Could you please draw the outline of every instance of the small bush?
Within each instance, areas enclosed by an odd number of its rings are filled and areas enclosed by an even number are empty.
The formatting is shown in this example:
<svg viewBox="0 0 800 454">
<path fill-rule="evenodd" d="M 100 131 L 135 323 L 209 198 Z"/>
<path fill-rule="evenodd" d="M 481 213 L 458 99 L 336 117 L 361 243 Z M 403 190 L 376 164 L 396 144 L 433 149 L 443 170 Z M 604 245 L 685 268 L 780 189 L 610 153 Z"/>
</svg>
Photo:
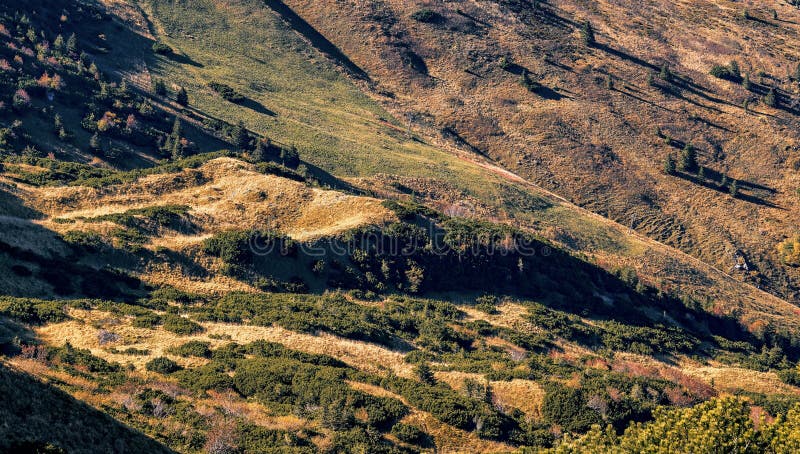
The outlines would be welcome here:
<svg viewBox="0 0 800 454">
<path fill-rule="evenodd" d="M 168 45 L 162 42 L 158 41 L 152 45 L 152 48 L 153 52 L 162 55 L 167 55 L 173 53 L 173 49 Z"/>
<path fill-rule="evenodd" d="M 147 328 L 151 329 L 158 325 L 162 323 L 162 317 L 154 313 L 149 313 L 137 316 L 132 322 L 132 326 L 139 328 Z"/>
<path fill-rule="evenodd" d="M 64 304 L 57 301 L 48 301 L 29 299 L 4 297 L 0 299 L 0 314 L 24 323 L 37 324 L 54 323 L 66 320 L 68 317 L 64 309 Z"/>
<path fill-rule="evenodd" d="M 715 65 L 711 68 L 710 73 L 711 75 L 718 78 L 732 81 L 737 82 L 741 81 L 741 76 L 738 70 L 738 66 L 733 67 L 721 65 Z"/>
<path fill-rule="evenodd" d="M 392 426 L 391 433 L 401 441 L 407 443 L 420 445 L 426 441 L 427 435 L 424 431 L 415 426 L 401 423 L 399 423 Z"/>
<path fill-rule="evenodd" d="M 177 347 L 171 348 L 168 352 L 183 357 L 188 357 L 192 356 L 196 357 L 207 358 L 211 357 L 210 342 L 195 341 L 191 341 Z"/>
<path fill-rule="evenodd" d="M 422 9 L 415 12 L 411 15 L 411 18 L 417 21 L 427 23 L 438 23 L 442 22 L 444 18 L 438 13 L 430 9 Z"/>
<path fill-rule="evenodd" d="M 202 332 L 205 329 L 200 325 L 186 318 L 171 314 L 169 314 L 164 317 L 163 324 L 163 328 L 168 331 L 181 335 L 189 335 Z"/>
<path fill-rule="evenodd" d="M 181 369 L 177 363 L 170 359 L 165 357 L 158 357 L 153 359 L 146 363 L 145 368 L 149 371 L 156 372 L 162 374 L 170 374 L 177 371 Z"/>
<path fill-rule="evenodd" d="M 498 298 L 493 295 L 484 295 L 476 298 L 476 309 L 491 315 L 498 313 L 497 306 L 498 302 Z"/>
<path fill-rule="evenodd" d="M 219 94 L 226 100 L 233 103 L 239 103 L 243 102 L 246 98 L 231 87 L 225 84 L 220 83 L 216 82 L 212 82 L 208 84 L 209 88 L 210 88 Z"/>
</svg>

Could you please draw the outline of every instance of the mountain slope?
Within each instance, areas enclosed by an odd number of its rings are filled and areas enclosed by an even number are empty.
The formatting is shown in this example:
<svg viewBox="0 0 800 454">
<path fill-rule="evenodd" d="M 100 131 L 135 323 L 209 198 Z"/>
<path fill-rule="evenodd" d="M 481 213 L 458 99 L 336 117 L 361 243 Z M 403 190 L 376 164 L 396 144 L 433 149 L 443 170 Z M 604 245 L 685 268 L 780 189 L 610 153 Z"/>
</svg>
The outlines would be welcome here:
<svg viewBox="0 0 800 454">
<path fill-rule="evenodd" d="M 799 57 L 789 43 L 796 39 L 798 10 L 784 3 L 764 2 L 721 6 L 713 2 L 594 2 L 462 1 L 439 5 L 423 2 L 388 1 L 338 4 L 289 0 L 285 3 L 323 34 L 369 74 L 378 92 L 395 93 L 383 103 L 399 115 L 415 115 L 421 125 L 459 134 L 476 149 L 532 181 L 584 206 L 726 270 L 734 265 L 733 252 L 742 252 L 755 272 L 744 278 L 782 297 L 796 298 L 797 269 L 785 266 L 775 247 L 786 237 L 796 235 L 798 197 L 795 67 Z M 670 153 L 677 159 L 687 143 L 694 145 L 703 174 L 694 170 L 663 175 L 663 162 Z M 736 60 L 740 77 L 749 76 L 749 88 L 708 74 L 715 65 L 725 65 Z M 587 48 L 580 35 L 583 22 L 591 21 L 598 44 Z M 765 104 L 765 93 L 774 86 L 779 103 L 775 108 Z M 737 198 L 728 196 L 730 183 L 737 180 Z M 415 19 L 415 14 L 427 11 L 433 19 Z"/>
<path fill-rule="evenodd" d="M 183 452 L 498 452 L 557 449 L 582 452 L 600 435 L 608 449 L 632 442 L 615 434 L 640 421 L 639 433 L 656 434 L 674 416 L 745 428 L 748 437 L 722 437 L 721 443 L 763 447 L 791 432 L 800 403 L 798 307 L 704 262 L 584 209 L 500 166 L 475 138 L 502 140 L 490 130 L 443 126 L 439 116 L 402 117 L 414 94 L 441 88 L 431 56 L 408 43 L 405 29 L 432 29 L 424 42 L 436 44 L 445 31 L 474 36 L 491 26 L 518 27 L 520 18 L 548 22 L 541 32 L 568 25 L 526 3 L 462 3 L 452 11 L 398 2 L 339 3 L 332 34 L 310 2 L 74 0 L 54 9 L 46 2 L 30 1 L 21 13 L 1 3 L 0 96 L 11 108 L 0 112 L 3 163 L 0 174 L 0 363 L 24 381 L 39 379 L 89 405 L 74 427 L 93 423 L 96 409 L 112 417 L 126 440 L 142 431 L 165 448 Z M 387 63 L 399 59 L 405 69 L 383 75 L 350 46 L 376 32 L 388 40 L 369 43 Z M 77 450 L 88 445 L 54 428 L 53 434 L 21 430 L 13 440 Z M 561 89 L 538 87 L 527 81 L 555 116 L 565 114 Z M 503 64 L 505 73 L 521 72 L 515 56 Z M 767 425 L 752 415 L 787 416 Z M 481 19 L 472 7 L 489 8 L 492 21 Z M 702 442 L 690 434 L 677 437 L 679 445 Z M 515 90 L 523 74 L 503 74 Z M 666 231 L 681 232 L 678 222 L 657 225 Z M 592 150 L 602 163 L 611 158 L 601 147 Z M 743 186 L 739 204 L 758 188 Z M 39 427 L 19 412 L 23 428 Z M 417 93 L 402 95 L 403 81 Z M 601 436 L 593 424 L 612 427 Z M 398 83 L 394 99 L 385 85 Z"/>
</svg>

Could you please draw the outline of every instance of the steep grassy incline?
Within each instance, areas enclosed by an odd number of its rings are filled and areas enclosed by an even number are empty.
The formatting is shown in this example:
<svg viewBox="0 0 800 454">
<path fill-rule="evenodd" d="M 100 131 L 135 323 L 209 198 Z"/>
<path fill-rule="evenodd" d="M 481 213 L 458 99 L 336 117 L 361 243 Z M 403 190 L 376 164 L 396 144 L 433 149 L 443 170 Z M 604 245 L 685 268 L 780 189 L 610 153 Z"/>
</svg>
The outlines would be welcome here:
<svg viewBox="0 0 800 454">
<path fill-rule="evenodd" d="M 693 1 L 672 2 L 578 1 L 458 1 L 441 4 L 419 1 L 338 2 L 290 0 L 283 2 L 340 49 L 372 78 L 375 95 L 398 116 L 417 118 L 417 126 L 447 137 L 458 137 L 477 152 L 484 153 L 533 182 L 558 193 L 581 205 L 726 270 L 732 268 L 737 250 L 746 256 L 751 270 L 743 278 L 778 295 L 797 300 L 798 269 L 784 265 L 784 256 L 775 249 L 785 238 L 797 235 L 798 215 L 798 90 L 796 68 L 800 55 L 791 44 L 797 39 L 800 13 L 785 2 L 756 1 L 745 4 Z M 668 175 L 663 172 L 667 155 L 679 162 L 687 145 L 693 146 L 698 164 Z M 581 31 L 588 20 L 594 31 L 594 45 L 587 45 Z M 769 90 L 774 89 L 775 104 L 770 101 Z M 733 73 L 725 69 L 736 62 Z M 730 195 L 734 180 L 736 197 Z"/>
<path fill-rule="evenodd" d="M 298 143 L 305 159 L 336 174 L 360 177 L 351 181 L 368 190 L 388 195 L 412 193 L 444 211 L 469 212 L 498 219 L 511 219 L 577 251 L 598 255 L 599 262 L 611 268 L 634 267 L 653 284 L 707 295 L 724 308 L 756 305 L 771 313 L 775 307 L 787 321 L 794 317 L 793 307 L 748 286 L 743 287 L 725 275 L 731 268 L 733 250 L 709 261 L 719 269 L 700 264 L 656 244 L 632 237 L 628 229 L 586 214 L 484 161 L 452 133 L 460 129 L 484 140 L 535 140 L 536 135 L 518 133 L 496 134 L 478 127 L 447 129 L 439 133 L 447 121 L 414 109 L 413 128 L 452 153 L 407 138 L 400 128 L 390 128 L 380 120 L 390 116 L 359 92 L 315 48 L 321 45 L 308 39 L 316 37 L 282 7 L 269 6 L 255 0 L 228 4 L 218 3 L 193 8 L 170 2 L 142 2 L 154 27 L 185 59 L 160 59 L 150 75 L 192 85 L 192 101 L 233 122 L 243 118 L 254 130 L 285 143 Z M 589 115 L 592 109 L 578 109 L 580 98 L 556 100 L 540 98 L 518 86 L 519 77 L 495 66 L 495 55 L 481 57 L 492 77 L 477 77 L 463 71 L 462 65 L 444 65 L 439 78 L 419 74 L 389 54 L 377 60 L 369 49 L 381 49 L 393 41 L 392 27 L 413 26 L 431 46 L 442 41 L 450 28 L 467 43 L 491 47 L 485 40 L 503 31 L 506 40 L 525 27 L 519 7 L 484 5 L 505 28 L 481 25 L 462 8 L 460 14 L 453 8 L 444 24 L 420 23 L 409 16 L 423 6 L 409 4 L 401 7 L 380 3 L 358 6 L 323 7 L 323 3 L 305 4 L 291 1 L 288 5 L 321 30 L 355 62 L 368 69 L 374 81 L 354 80 L 365 87 L 378 86 L 368 91 L 401 116 L 416 94 L 430 100 L 428 108 L 435 109 L 438 101 L 478 103 L 480 99 L 506 100 L 511 93 L 525 103 L 511 109 L 520 121 L 540 107 L 556 117 L 570 113 Z M 630 216 L 637 217 L 636 226 L 647 220 L 666 235 L 654 235 L 670 244 L 669 236 L 695 244 L 688 251 L 723 250 L 736 241 L 712 241 L 711 232 L 702 236 L 709 248 L 701 247 L 684 221 L 670 217 L 670 210 L 691 207 L 692 203 L 662 205 L 655 193 L 690 196 L 691 192 L 659 191 L 651 194 L 624 196 L 637 202 L 622 211 L 626 217 L 614 216 L 628 226 Z M 660 176 L 661 163 L 654 157 L 637 157 L 651 167 L 646 181 L 621 168 L 622 161 L 598 149 L 589 154 L 620 170 L 607 182 L 592 169 L 601 170 L 605 165 L 592 166 L 582 173 L 572 166 L 561 173 L 583 186 L 598 184 L 608 189 L 615 200 L 626 191 L 648 192 L 653 180 L 676 185 L 680 179 Z M 249 98 L 277 112 L 283 106 L 294 106 L 273 117 L 239 105 L 224 102 L 204 84 L 219 78 Z M 305 129 L 291 131 L 283 124 L 294 123 L 302 111 L 312 130 L 320 125 L 347 125 L 344 129 L 326 126 L 329 135 L 359 137 L 359 146 L 344 146 L 305 133 Z M 720 200 L 736 209 L 765 210 L 789 217 L 793 210 L 779 210 L 727 197 L 702 197 L 703 203 Z M 453 106 L 450 113 L 469 123 L 474 109 Z M 445 74 L 457 74 L 463 88 L 453 91 Z M 758 215 L 747 212 L 736 225 L 757 222 Z M 315 86 L 339 93 L 334 99 L 321 97 Z M 654 205 L 644 212 L 633 206 L 645 200 Z M 411 53 L 414 47 L 389 47 L 392 52 Z M 566 27 L 561 41 L 577 40 Z M 757 279 L 737 273 L 735 277 L 759 284 Z M 608 95 L 599 86 L 586 94 Z M 696 209 L 700 216 L 710 216 L 717 211 Z M 691 225 L 701 229 L 709 229 L 696 218 Z M 257 90 L 258 80 L 274 89 Z M 606 197 L 593 192 L 592 199 L 600 203 Z M 765 248 L 771 241 L 759 237 L 759 247 Z M 696 186 L 684 183 L 681 190 L 695 191 Z M 362 120 L 352 123 L 353 113 L 360 112 Z M 563 158 L 583 160 L 570 151 Z M 250 49 L 264 47 L 257 58 Z M 549 30 L 557 25 L 545 23 L 540 30 Z M 301 29 L 292 35 L 288 23 Z M 564 109 L 561 103 L 572 103 L 576 108 Z M 396 90 L 395 100 L 383 95 Z M 539 14 L 525 20 L 544 20 Z M 203 38 L 192 30 L 206 30 Z M 584 73 L 567 71 L 571 78 Z M 280 80 L 292 80 L 291 85 L 282 85 Z M 462 50 L 445 56 L 451 60 Z M 371 38 L 377 32 L 384 38 Z M 407 147 L 418 149 L 410 154 Z"/>
</svg>

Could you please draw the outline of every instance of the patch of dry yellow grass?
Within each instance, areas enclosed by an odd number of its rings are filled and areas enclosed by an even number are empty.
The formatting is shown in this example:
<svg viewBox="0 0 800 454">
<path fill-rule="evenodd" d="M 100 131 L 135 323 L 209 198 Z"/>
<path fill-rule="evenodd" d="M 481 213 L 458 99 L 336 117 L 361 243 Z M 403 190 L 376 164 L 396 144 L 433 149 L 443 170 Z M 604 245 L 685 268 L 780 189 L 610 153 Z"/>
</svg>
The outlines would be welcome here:
<svg viewBox="0 0 800 454">
<path fill-rule="evenodd" d="M 358 369 L 377 374 L 384 374 L 388 369 L 402 377 L 411 377 L 413 367 L 404 361 L 405 355 L 378 345 L 365 342 L 346 339 L 325 333 L 315 335 L 293 332 L 276 326 L 270 327 L 235 325 L 216 323 L 204 323 L 208 335 L 215 334 L 229 334 L 235 342 L 246 343 L 261 339 L 282 344 L 292 349 L 318 354 L 325 354 L 336 358 Z"/>
<path fill-rule="evenodd" d="M 713 383 L 714 388 L 720 391 L 727 392 L 746 391 L 755 393 L 800 395 L 800 389 L 782 382 L 774 372 L 761 372 L 743 368 L 718 365 L 700 366 L 690 366 L 682 367 L 683 372 L 688 375 L 702 380 L 708 383 Z"/>
<path fill-rule="evenodd" d="M 458 453 L 507 453 L 515 450 L 511 446 L 503 443 L 481 439 L 474 433 L 461 430 L 443 423 L 428 413 L 414 409 L 400 421 L 406 424 L 415 425 L 433 437 L 438 452 L 443 454 Z"/>
<path fill-rule="evenodd" d="M 513 329 L 517 328 L 526 327 L 532 328 L 526 318 L 529 312 L 527 308 L 520 304 L 506 301 L 497 306 L 498 314 L 488 314 L 482 311 L 469 307 L 462 306 L 458 307 L 467 314 L 467 320 L 471 321 L 478 320 L 483 320 L 495 326 Z"/>
<path fill-rule="evenodd" d="M 210 276 L 200 278 L 192 276 L 187 276 L 183 273 L 173 264 L 168 265 L 164 264 L 148 268 L 147 270 L 138 276 L 141 280 L 154 287 L 165 286 L 170 286 L 182 291 L 193 293 L 220 295 L 231 292 L 245 292 L 252 293 L 259 292 L 259 290 L 248 284 L 224 275 L 220 273 L 215 273 Z"/>
<path fill-rule="evenodd" d="M 125 212 L 132 209 L 163 205 L 185 205 L 190 207 L 190 218 L 200 231 L 195 235 L 183 235 L 168 234 L 157 245 L 172 248 L 200 242 L 210 233 L 233 229 L 274 228 L 298 240 L 307 240 L 336 233 L 366 224 L 382 224 L 397 218 L 378 199 L 349 195 L 341 192 L 310 187 L 303 183 L 257 172 L 251 164 L 231 158 L 217 158 L 196 169 L 189 169 L 173 174 L 159 174 L 147 176 L 109 193 L 82 188 L 73 188 L 66 191 L 62 188 L 32 188 L 34 205 L 54 217 L 73 219 L 82 217 L 89 218 Z M 95 229 L 96 224 L 77 223 L 73 224 L 46 223 L 49 228 L 61 231 L 76 229 Z M 63 203 L 65 196 L 74 200 L 69 207 Z"/>
<path fill-rule="evenodd" d="M 412 367 L 404 361 L 404 354 L 374 344 L 346 339 L 325 333 L 315 335 L 293 332 L 277 326 L 268 327 L 213 323 L 203 323 L 206 332 L 197 335 L 180 336 L 162 329 L 137 328 L 130 325 L 130 319 L 117 317 L 101 311 L 73 310 L 69 311 L 73 319 L 65 322 L 47 325 L 36 329 L 38 337 L 50 345 L 63 345 L 67 340 L 75 347 L 88 349 L 99 357 L 124 364 L 133 364 L 137 370 L 144 370 L 144 364 L 155 356 L 170 356 L 183 366 L 196 366 L 207 361 L 200 358 L 182 358 L 167 354 L 167 350 L 192 340 L 211 342 L 212 348 L 231 341 L 243 344 L 261 340 L 279 343 L 295 350 L 332 356 L 358 369 L 377 374 L 383 374 L 390 370 L 400 376 L 412 377 Z M 119 341 L 106 345 L 100 345 L 97 334 L 99 329 L 105 329 L 121 336 Z M 109 347 L 147 349 L 148 355 L 126 355 L 109 352 Z M 211 338 L 222 335 L 230 336 L 230 341 Z"/>
<path fill-rule="evenodd" d="M 514 379 L 510 381 L 494 381 L 490 382 L 494 403 L 505 409 L 513 408 L 517 408 L 522 411 L 530 418 L 537 420 L 542 418 L 541 408 L 545 393 L 544 389 L 537 383 L 531 380 L 518 379 Z"/>
</svg>

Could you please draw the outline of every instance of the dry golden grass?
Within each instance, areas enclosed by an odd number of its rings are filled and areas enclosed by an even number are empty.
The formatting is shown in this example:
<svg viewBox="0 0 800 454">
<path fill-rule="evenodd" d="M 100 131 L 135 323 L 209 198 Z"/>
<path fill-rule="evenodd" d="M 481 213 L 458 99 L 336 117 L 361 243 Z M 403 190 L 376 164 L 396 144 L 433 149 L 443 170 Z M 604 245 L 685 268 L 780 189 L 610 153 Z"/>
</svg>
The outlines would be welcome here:
<svg viewBox="0 0 800 454">
<path fill-rule="evenodd" d="M 483 320 L 495 326 L 516 329 L 530 325 L 526 318 L 528 314 L 528 309 L 523 305 L 507 301 L 497 305 L 498 314 L 488 314 L 482 311 L 470 307 L 460 306 L 459 308 L 467 314 L 467 319 L 471 321 L 474 320 Z"/>
<path fill-rule="evenodd" d="M 382 224 L 394 219 L 394 215 L 376 199 L 348 195 L 340 192 L 309 187 L 305 184 L 279 177 L 256 172 L 251 164 L 231 158 L 217 158 L 198 168 L 172 174 L 150 175 L 107 194 L 84 189 L 67 190 L 76 201 L 68 208 L 61 202 L 66 195 L 63 188 L 38 188 L 32 195 L 35 205 L 55 218 L 89 218 L 124 212 L 132 209 L 163 205 L 185 205 L 190 207 L 190 219 L 199 229 L 198 235 L 172 234 L 158 240 L 158 245 L 169 247 L 171 238 L 176 238 L 176 244 L 182 246 L 201 241 L 207 234 L 232 229 L 275 228 L 298 240 L 306 240 L 339 232 L 367 224 Z M 79 223 L 73 224 L 46 223 L 47 227 L 58 231 L 94 229 L 98 224 Z"/>
<path fill-rule="evenodd" d="M 491 382 L 491 386 L 494 402 L 504 408 L 517 408 L 524 412 L 528 417 L 540 421 L 542 417 L 541 408 L 545 393 L 543 388 L 537 383 L 531 380 L 517 379 L 509 381 L 495 381 Z"/>
<path fill-rule="evenodd" d="M 259 290 L 241 281 L 225 276 L 220 273 L 213 273 L 211 276 L 200 278 L 192 276 L 186 276 L 176 265 L 157 265 L 149 267 L 139 276 L 142 281 L 154 286 L 170 286 L 183 291 L 194 293 L 220 295 L 233 291 L 254 292 L 258 292 Z M 156 244 L 163 240 L 174 247 L 179 247 L 165 239 L 156 239 Z"/>
<path fill-rule="evenodd" d="M 714 388 L 720 391 L 734 393 L 741 390 L 755 393 L 800 395 L 800 388 L 783 383 L 774 372 L 761 372 L 748 369 L 718 365 L 702 366 L 688 365 L 681 368 L 682 372 L 690 376 L 698 378 L 708 383 L 713 383 Z"/>
<path fill-rule="evenodd" d="M 374 344 L 346 339 L 324 333 L 313 335 L 289 331 L 277 326 L 268 327 L 214 323 L 203 323 L 206 332 L 197 335 L 179 336 L 159 328 L 155 329 L 137 328 L 130 325 L 130 319 L 116 317 L 104 312 L 72 309 L 69 313 L 74 319 L 64 322 L 36 328 L 36 333 L 45 343 L 62 346 L 67 340 L 76 347 L 89 349 L 93 354 L 110 361 L 133 365 L 138 370 L 144 370 L 144 364 L 154 357 L 169 356 L 184 366 L 196 366 L 207 361 L 200 358 L 181 358 L 168 354 L 167 350 L 192 340 L 208 341 L 215 347 L 231 341 L 244 344 L 259 340 L 279 343 L 295 350 L 332 356 L 358 369 L 377 374 L 384 374 L 390 370 L 402 377 L 412 377 L 412 366 L 405 362 L 403 354 Z M 119 341 L 106 345 L 100 345 L 97 334 L 99 329 L 105 329 L 121 336 Z M 148 355 L 127 355 L 108 352 L 109 347 L 147 349 Z M 231 340 L 212 339 L 213 335 L 229 335 Z"/>
<path fill-rule="evenodd" d="M 208 416 L 213 416 L 221 408 L 225 414 L 243 418 L 256 425 L 270 429 L 294 431 L 313 429 L 320 429 L 318 424 L 294 415 L 272 415 L 270 411 L 259 403 L 241 398 L 233 391 L 222 392 L 213 390 L 207 391 L 208 397 L 194 400 L 198 413 Z"/>
</svg>

